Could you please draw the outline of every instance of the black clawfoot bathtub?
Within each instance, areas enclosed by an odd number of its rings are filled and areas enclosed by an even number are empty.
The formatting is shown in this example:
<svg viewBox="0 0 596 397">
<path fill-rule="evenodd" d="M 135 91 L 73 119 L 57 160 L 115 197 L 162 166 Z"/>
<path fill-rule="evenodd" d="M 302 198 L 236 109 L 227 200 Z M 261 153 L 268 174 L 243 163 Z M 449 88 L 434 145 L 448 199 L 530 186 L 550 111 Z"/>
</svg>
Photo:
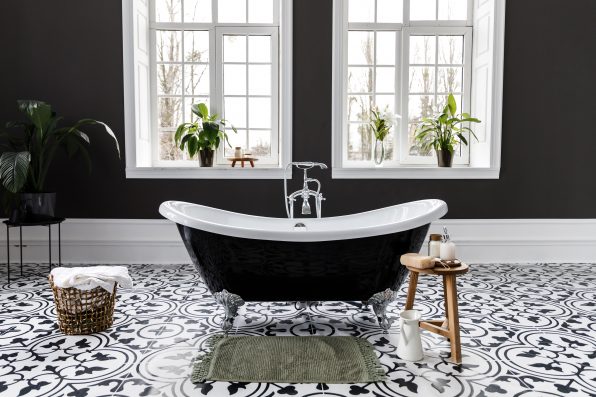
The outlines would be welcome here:
<svg viewBox="0 0 596 397">
<path fill-rule="evenodd" d="M 395 292 L 407 278 L 407 269 L 399 263 L 400 255 L 410 252 L 419 252 L 431 222 L 440 218 L 447 212 L 447 205 L 439 200 L 424 200 L 348 216 L 318 219 L 284 219 L 249 216 L 182 202 L 166 202 L 161 205 L 160 214 L 176 223 L 191 258 L 202 278 L 219 303 L 224 306 L 226 313 L 224 329 L 230 329 L 238 307 L 246 301 L 362 301 L 372 304 L 383 330 L 390 326 L 385 314 L 386 305 L 395 298 Z"/>
</svg>

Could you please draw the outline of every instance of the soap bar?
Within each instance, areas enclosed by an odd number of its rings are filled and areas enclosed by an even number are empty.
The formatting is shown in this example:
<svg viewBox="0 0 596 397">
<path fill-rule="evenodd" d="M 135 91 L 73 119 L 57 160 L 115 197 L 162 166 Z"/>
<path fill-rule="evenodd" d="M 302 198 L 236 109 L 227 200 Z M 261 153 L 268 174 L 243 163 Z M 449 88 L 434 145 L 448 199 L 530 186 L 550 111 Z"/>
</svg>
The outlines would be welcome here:
<svg viewBox="0 0 596 397">
<path fill-rule="evenodd" d="M 405 266 L 420 269 L 425 269 L 432 268 L 435 266 L 432 260 L 433 258 L 429 256 L 424 256 L 419 254 L 413 253 L 407 253 L 409 254 L 402 255 L 400 259 L 402 264 Z"/>
</svg>

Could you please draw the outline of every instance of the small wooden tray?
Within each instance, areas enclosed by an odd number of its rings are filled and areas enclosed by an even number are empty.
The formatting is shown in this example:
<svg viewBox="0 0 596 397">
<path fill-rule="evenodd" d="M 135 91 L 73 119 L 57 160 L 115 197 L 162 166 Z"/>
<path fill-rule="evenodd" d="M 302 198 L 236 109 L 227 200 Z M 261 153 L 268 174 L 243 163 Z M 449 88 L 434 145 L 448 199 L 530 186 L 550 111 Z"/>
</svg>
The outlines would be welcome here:
<svg viewBox="0 0 596 397">
<path fill-rule="evenodd" d="M 457 267 L 461 266 L 464 263 L 459 260 L 443 261 L 439 259 L 434 259 L 435 267 L 436 268 L 444 268 L 443 264 L 444 265 L 450 268 Z"/>
</svg>

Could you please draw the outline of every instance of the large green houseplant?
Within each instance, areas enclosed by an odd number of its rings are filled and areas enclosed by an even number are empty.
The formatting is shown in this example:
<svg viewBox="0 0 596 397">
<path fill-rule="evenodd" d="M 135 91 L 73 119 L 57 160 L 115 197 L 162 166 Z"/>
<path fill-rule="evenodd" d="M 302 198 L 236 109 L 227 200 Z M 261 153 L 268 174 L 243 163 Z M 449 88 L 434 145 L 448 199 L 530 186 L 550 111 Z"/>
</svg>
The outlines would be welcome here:
<svg viewBox="0 0 596 397">
<path fill-rule="evenodd" d="M 64 148 L 71 158 L 78 154 L 82 155 L 90 171 L 91 163 L 88 148 L 90 141 L 89 136 L 81 130 L 86 126 L 96 125 L 101 126 L 106 133 L 114 139 L 116 150 L 120 154 L 118 142 L 112 130 L 103 122 L 91 119 L 81 119 L 71 126 L 60 126 L 63 117 L 57 116 L 50 105 L 41 101 L 29 100 L 20 100 L 17 107 L 26 116 L 26 121 L 10 122 L 6 125 L 7 131 L 1 133 L 2 143 L 2 153 L 0 157 L 0 180 L 6 192 L 11 198 L 13 212 L 10 217 L 14 220 L 36 220 L 53 217 L 55 210 L 55 193 L 46 191 L 46 178 L 59 148 Z"/>
<path fill-rule="evenodd" d="M 468 141 L 465 135 L 467 132 L 473 137 L 477 139 L 471 128 L 467 126 L 467 123 L 478 123 L 482 122 L 466 113 L 457 116 L 457 103 L 454 96 L 450 94 L 446 105 L 441 114 L 431 118 L 423 118 L 421 123 L 418 127 L 416 133 L 415 138 L 421 146 L 424 151 L 429 151 L 433 149 L 436 151 L 439 167 L 450 167 L 452 166 L 455 149 L 460 144 L 468 145 Z"/>
<path fill-rule="evenodd" d="M 218 114 L 210 115 L 208 107 L 203 103 L 192 105 L 192 113 L 197 117 L 196 121 L 182 124 L 178 127 L 175 136 L 176 145 L 182 150 L 186 150 L 192 159 L 198 152 L 201 167 L 212 167 L 215 150 L 217 150 L 222 142 L 226 143 L 231 147 L 225 128 L 227 123 L 226 120 L 218 118 Z M 236 133 L 236 129 L 231 125 L 231 129 Z"/>
</svg>

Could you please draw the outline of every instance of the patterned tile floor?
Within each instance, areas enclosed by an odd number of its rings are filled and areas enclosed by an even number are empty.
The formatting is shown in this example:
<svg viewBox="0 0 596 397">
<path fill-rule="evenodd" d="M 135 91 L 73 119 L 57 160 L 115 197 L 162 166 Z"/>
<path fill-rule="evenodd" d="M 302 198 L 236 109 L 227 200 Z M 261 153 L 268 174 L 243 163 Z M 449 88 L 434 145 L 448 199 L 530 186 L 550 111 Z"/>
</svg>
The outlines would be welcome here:
<svg viewBox="0 0 596 397">
<path fill-rule="evenodd" d="M 302 310 L 288 304 L 247 304 L 236 321 L 235 333 L 253 335 L 350 335 L 366 338 L 374 344 L 391 380 L 376 384 L 332 385 L 263 384 L 215 382 L 193 385 L 188 381 L 193 359 L 203 347 L 208 336 L 218 332 L 223 313 L 190 265 L 156 266 L 129 266 L 135 282 L 134 289 L 119 291 L 114 327 L 106 332 L 90 336 L 64 336 L 57 330 L 51 292 L 43 275 L 35 275 L 38 266 L 28 265 L 24 277 L 7 285 L 5 269 L 0 269 L 0 379 L 0 396 L 228 396 L 445 396 L 596 396 L 596 265 L 557 265 L 553 264 L 509 265 L 477 265 L 458 281 L 464 361 L 460 366 L 447 361 L 449 350 L 446 340 L 423 331 L 423 341 L 426 357 L 421 363 L 404 362 L 396 355 L 397 325 L 386 336 L 380 331 L 372 314 L 349 302 L 329 302 Z M 416 307 L 428 318 L 442 314 L 441 288 L 436 277 L 421 277 Z M 405 285 L 397 303 L 391 306 L 391 316 L 396 317 L 405 300 Z"/>
</svg>

